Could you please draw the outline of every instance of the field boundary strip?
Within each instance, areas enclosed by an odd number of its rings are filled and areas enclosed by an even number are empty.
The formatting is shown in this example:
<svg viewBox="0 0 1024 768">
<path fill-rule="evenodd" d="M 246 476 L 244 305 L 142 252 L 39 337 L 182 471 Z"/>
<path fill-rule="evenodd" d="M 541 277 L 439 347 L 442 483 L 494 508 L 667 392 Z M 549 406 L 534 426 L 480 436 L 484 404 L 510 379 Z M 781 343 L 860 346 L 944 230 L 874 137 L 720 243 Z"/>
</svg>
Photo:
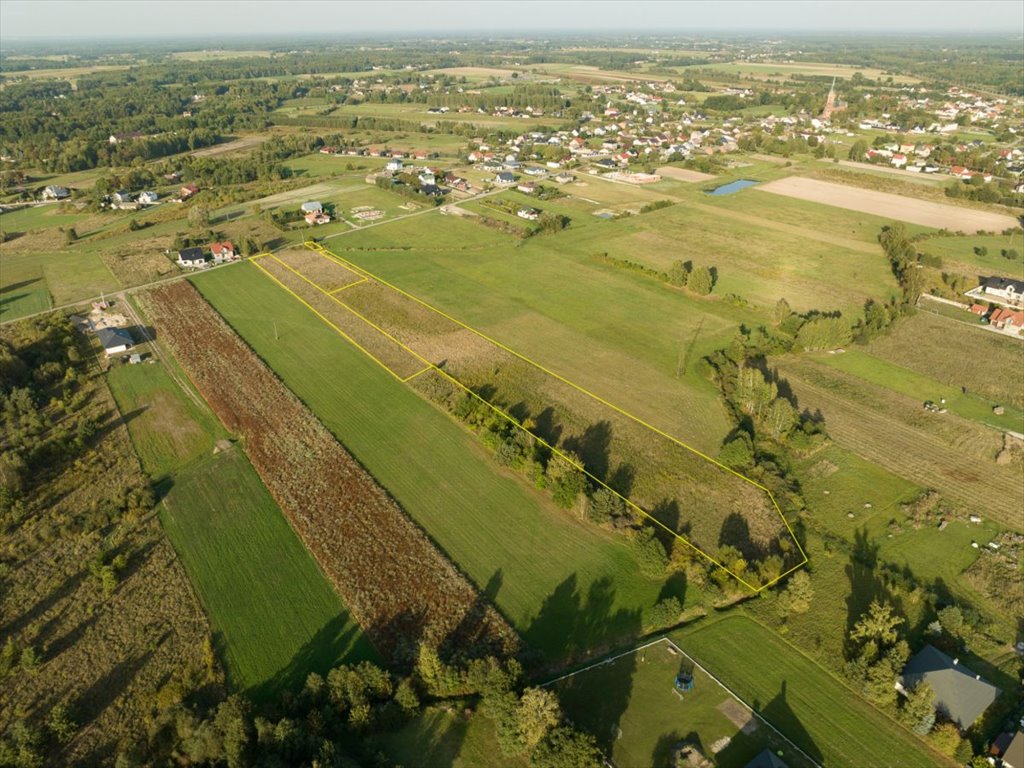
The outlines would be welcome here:
<svg viewBox="0 0 1024 768">
<path fill-rule="evenodd" d="M 724 565 L 715 558 L 588 471 L 585 467 L 557 448 L 525 428 L 513 417 L 485 399 L 447 372 L 418 353 L 316 283 L 272 255 L 266 254 L 297 274 L 306 282 L 345 308 L 368 325 L 424 363 L 423 369 L 405 378 L 399 376 L 381 361 L 320 313 L 301 297 L 282 283 L 254 260 L 257 267 L 343 337 L 404 384 L 431 369 L 538 442 L 601 487 L 611 492 L 642 517 L 671 535 L 709 562 L 724 571 L 755 593 L 760 592 L 807 564 L 808 558 L 791 526 L 768 488 L 724 465 L 678 439 L 501 343 L 450 315 L 314 242 L 305 242 L 306 247 L 362 275 L 364 279 L 378 282 L 463 328 L 631 420 L 759 489 L 767 495 L 791 537 L 801 557 L 800 561 L 765 584 L 758 586 L 753 585 Z"/>
<path fill-rule="evenodd" d="M 758 720 L 770 729 L 803 756 L 809 763 L 817 768 L 823 767 L 814 760 L 810 756 L 756 710 L 720 679 L 685 651 L 669 637 L 663 636 L 627 650 L 599 660 L 541 684 L 545 688 L 552 686 L 562 681 L 625 657 L 642 651 L 663 642 L 676 652 L 688 660 L 698 669 L 712 680 L 745 708 Z"/>
</svg>

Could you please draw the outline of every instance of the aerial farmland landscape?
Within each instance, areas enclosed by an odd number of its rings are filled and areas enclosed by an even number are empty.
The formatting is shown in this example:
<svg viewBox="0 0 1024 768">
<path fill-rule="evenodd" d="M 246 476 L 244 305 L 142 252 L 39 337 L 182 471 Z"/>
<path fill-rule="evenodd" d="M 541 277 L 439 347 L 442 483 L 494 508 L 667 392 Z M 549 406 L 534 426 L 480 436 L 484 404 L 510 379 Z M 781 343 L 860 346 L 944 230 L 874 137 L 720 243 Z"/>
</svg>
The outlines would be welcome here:
<svg viewBox="0 0 1024 768">
<path fill-rule="evenodd" d="M 0 768 L 79 767 L 388 768 L 1024 768 L 1024 6 L 1018 1 L 860 3 L 847 0 L 668 3 L 272 0 L 244 5 L 224 0 L 0 0 Z"/>
</svg>

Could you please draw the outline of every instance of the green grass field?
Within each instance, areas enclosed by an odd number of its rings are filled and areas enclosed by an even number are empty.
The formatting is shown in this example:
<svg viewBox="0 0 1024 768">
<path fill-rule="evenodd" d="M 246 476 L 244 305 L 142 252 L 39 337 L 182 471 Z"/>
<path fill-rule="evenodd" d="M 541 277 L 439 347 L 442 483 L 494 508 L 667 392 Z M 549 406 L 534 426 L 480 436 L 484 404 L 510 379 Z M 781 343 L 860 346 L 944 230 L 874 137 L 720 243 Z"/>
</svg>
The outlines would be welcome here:
<svg viewBox="0 0 1024 768">
<path fill-rule="evenodd" d="M 922 252 L 941 257 L 945 265 L 950 262 L 970 268 L 981 270 L 986 274 L 1006 275 L 1018 279 L 1024 279 L 1024 237 L 1019 231 L 1011 235 L 990 235 L 950 236 L 929 238 L 919 243 L 918 247 Z M 1018 255 L 1016 260 L 1006 259 L 1001 254 L 1002 250 L 1016 250 Z M 986 249 L 985 255 L 975 253 L 974 248 Z"/>
<path fill-rule="evenodd" d="M 552 659 L 581 654 L 588 649 L 638 630 L 642 611 L 654 604 L 665 584 L 644 577 L 620 537 L 598 531 L 570 517 L 514 477 L 501 471 L 474 437 L 341 338 L 255 268 L 245 264 L 228 276 L 214 272 L 195 277 L 194 283 L 231 324 L 453 560 L 490 597 L 533 647 L 542 650 Z"/>
<path fill-rule="evenodd" d="M 782 750 L 791 768 L 809 765 L 793 748 L 761 724 L 752 733 L 746 734 L 718 708 L 731 705 L 737 713 L 745 712 L 732 696 L 704 672 L 662 642 L 569 677 L 552 685 L 564 710 L 576 726 L 595 735 L 617 765 L 668 768 L 674 764 L 671 759 L 672 747 L 683 741 L 696 745 L 707 756 L 711 756 L 711 746 L 721 739 L 729 739 L 729 744 L 715 755 L 715 764 L 723 768 L 741 768 L 763 749 Z M 674 680 L 683 667 L 692 673 L 695 687 L 681 697 L 674 689 Z"/>
<path fill-rule="evenodd" d="M 151 359 L 144 364 L 128 365 L 123 359 L 111 365 L 107 375 L 107 380 L 118 407 L 124 418 L 144 470 L 157 483 L 213 451 L 215 438 L 225 434 L 210 412 L 183 395 L 162 364 Z"/>
<path fill-rule="evenodd" d="M 0 216 L 0 227 L 6 232 L 24 232 L 50 228 L 74 226 L 78 222 L 89 217 L 91 214 L 71 213 L 62 213 L 57 204 L 50 204 L 27 207 L 4 213 Z"/>
<path fill-rule="evenodd" d="M 715 388 L 696 369 L 701 357 L 727 344 L 739 323 L 750 316 L 722 302 L 697 299 L 597 260 L 569 234 L 534 237 L 522 246 L 474 222 L 447 217 L 442 228 L 433 213 L 331 240 L 327 245 L 335 252 L 473 326 L 528 357 L 706 452 L 716 452 L 729 427 Z M 607 231 L 612 223 L 595 219 L 590 231 Z"/>
<path fill-rule="evenodd" d="M 913 397 L 938 403 L 944 398 L 943 407 L 960 416 L 996 428 L 1024 432 L 1024 410 L 1004 404 L 1005 413 L 1001 416 L 994 415 L 993 407 L 999 404 L 974 394 L 965 394 L 962 389 L 945 384 L 906 368 L 892 361 L 876 357 L 867 352 L 857 348 L 848 350 L 843 355 L 825 355 L 815 356 L 815 360 L 821 363 L 855 375 L 869 382 L 880 385 L 899 393 Z"/>
<path fill-rule="evenodd" d="M 69 251 L 44 253 L 25 252 L 4 254 L 0 271 L 0 318 L 5 321 L 36 312 L 117 290 L 120 286 L 102 260 L 93 253 Z"/>
<path fill-rule="evenodd" d="M 311 671 L 323 673 L 338 663 L 376 658 L 376 654 L 282 514 L 242 452 L 237 447 L 177 474 L 169 491 L 160 504 L 160 518 L 191 579 L 208 614 L 232 689 L 248 691 L 261 700 L 271 699 L 283 690 L 297 688 Z"/>
<path fill-rule="evenodd" d="M 1019 385 L 1023 350 L 1019 340 L 1009 338 L 926 312 L 919 312 L 913 317 L 901 321 L 893 332 L 874 341 L 867 349 L 871 354 L 955 388 L 966 388 L 968 392 L 1001 404 L 1024 408 L 1024 392 Z"/>
<path fill-rule="evenodd" d="M 943 765 L 942 757 L 931 752 L 923 742 L 860 699 L 824 669 L 766 628 L 744 616 L 733 616 L 673 635 L 680 647 L 731 688 L 757 711 L 820 764 L 839 767 L 858 768 L 868 765 L 899 765 L 909 768 Z"/>
</svg>

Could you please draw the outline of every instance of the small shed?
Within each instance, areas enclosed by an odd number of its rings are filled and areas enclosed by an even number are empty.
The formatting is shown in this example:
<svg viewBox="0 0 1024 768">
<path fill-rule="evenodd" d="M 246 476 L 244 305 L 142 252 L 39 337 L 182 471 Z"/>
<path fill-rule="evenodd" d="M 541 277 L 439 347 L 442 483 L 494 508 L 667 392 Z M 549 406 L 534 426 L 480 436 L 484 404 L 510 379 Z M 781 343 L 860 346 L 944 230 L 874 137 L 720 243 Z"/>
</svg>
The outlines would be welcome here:
<svg viewBox="0 0 1024 768">
<path fill-rule="evenodd" d="M 104 348 L 106 354 L 109 356 L 126 351 L 132 347 L 134 342 L 131 335 L 126 329 L 120 328 L 102 328 L 97 331 L 97 336 Z"/>
</svg>

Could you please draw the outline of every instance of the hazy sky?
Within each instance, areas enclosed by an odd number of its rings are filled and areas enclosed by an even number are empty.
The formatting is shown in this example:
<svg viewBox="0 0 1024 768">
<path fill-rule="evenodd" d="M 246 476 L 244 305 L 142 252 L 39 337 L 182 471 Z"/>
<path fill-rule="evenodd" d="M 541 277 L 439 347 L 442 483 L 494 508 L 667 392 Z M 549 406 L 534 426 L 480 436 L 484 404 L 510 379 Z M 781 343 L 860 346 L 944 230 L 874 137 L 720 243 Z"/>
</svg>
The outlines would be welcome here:
<svg viewBox="0 0 1024 768">
<path fill-rule="evenodd" d="M 416 0 L 141 0 L 0 0 L 0 37 L 8 40 L 21 39 L 159 37 L 195 37 L 259 35 L 385 34 L 398 35 L 533 32 L 542 33 L 650 31 L 654 32 L 741 31 L 758 30 L 795 33 L 810 31 L 876 31 L 884 33 L 985 32 L 1000 31 L 1020 35 L 1024 27 L 1024 3 L 1020 0 L 830 0 L 784 0 L 776 2 L 737 0 L 733 2 L 620 0 L 614 2 L 553 0 L 476 0 L 472 2 Z"/>
</svg>

